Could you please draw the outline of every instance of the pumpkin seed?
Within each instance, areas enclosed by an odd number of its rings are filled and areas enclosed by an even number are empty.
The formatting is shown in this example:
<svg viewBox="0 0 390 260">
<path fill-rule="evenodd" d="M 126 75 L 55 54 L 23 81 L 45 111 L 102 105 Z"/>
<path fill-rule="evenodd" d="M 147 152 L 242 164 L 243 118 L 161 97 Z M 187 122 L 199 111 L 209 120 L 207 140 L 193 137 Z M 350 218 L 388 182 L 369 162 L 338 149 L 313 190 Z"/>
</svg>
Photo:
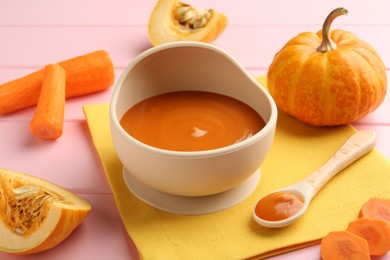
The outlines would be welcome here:
<svg viewBox="0 0 390 260">
<path fill-rule="evenodd" d="M 183 3 L 179 3 L 179 5 L 175 12 L 175 16 L 179 23 L 189 29 L 199 29 L 205 27 L 212 16 L 213 10 L 211 9 L 205 10 L 207 9 L 201 8 L 195 9 L 190 5 Z"/>
<path fill-rule="evenodd" d="M 38 188 L 40 187 L 34 186 L 28 185 L 30 186 L 21 186 L 17 188 L 13 189 L 12 188 L 12 192 L 15 194 L 19 194 L 17 195 L 22 194 L 28 192 L 33 192 L 41 190 Z"/>
<path fill-rule="evenodd" d="M 14 228 L 13 231 L 18 234 L 20 235 L 24 235 L 24 234 L 23 230 L 22 230 L 18 228 Z"/>
</svg>

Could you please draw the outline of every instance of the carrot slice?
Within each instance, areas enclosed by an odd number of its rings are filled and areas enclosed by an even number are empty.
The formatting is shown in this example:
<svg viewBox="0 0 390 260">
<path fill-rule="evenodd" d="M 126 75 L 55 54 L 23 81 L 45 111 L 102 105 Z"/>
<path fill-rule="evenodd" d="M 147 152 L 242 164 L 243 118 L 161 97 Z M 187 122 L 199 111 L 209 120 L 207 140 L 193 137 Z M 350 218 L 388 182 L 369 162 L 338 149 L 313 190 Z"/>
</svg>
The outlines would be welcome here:
<svg viewBox="0 0 390 260">
<path fill-rule="evenodd" d="M 45 140 L 54 140 L 61 136 L 62 134 L 64 119 L 65 93 L 65 88 L 66 72 L 60 65 L 54 64 L 45 65 L 44 72 L 44 76 L 40 95 L 38 103 L 30 125 L 30 131 L 33 135 Z"/>
<path fill-rule="evenodd" d="M 347 230 L 348 231 L 357 235 L 365 239 L 368 243 L 370 255 L 375 256 L 382 256 L 386 254 L 390 249 L 390 227 L 385 221 L 377 219 L 369 218 L 362 217 L 349 223 Z"/>
<path fill-rule="evenodd" d="M 106 51 L 101 50 L 63 61 L 58 64 L 66 70 L 66 97 L 74 97 L 104 90 L 111 86 L 114 81 L 114 67 L 109 55 Z M 25 76 L 0 85 L 0 115 L 7 114 L 25 108 L 38 104 L 44 73 L 43 69 Z"/>
<path fill-rule="evenodd" d="M 359 213 L 359 217 L 365 217 L 379 219 L 383 220 L 390 224 L 390 199 L 378 198 L 372 198 L 363 204 L 361 208 Z"/>
<path fill-rule="evenodd" d="M 320 249 L 320 255 L 323 260 L 342 260 L 349 259 L 370 260 L 369 249 L 368 245 L 366 240 L 350 232 L 344 230 L 342 231 L 333 231 L 329 233 L 322 239 Z"/>
</svg>

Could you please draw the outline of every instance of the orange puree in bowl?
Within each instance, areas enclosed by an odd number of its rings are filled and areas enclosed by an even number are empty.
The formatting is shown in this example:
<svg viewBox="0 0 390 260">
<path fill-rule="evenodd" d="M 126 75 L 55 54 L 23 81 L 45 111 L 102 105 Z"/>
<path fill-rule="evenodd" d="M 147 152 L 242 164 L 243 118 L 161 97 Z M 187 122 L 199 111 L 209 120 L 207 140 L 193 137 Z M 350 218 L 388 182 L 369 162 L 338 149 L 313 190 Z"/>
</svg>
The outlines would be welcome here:
<svg viewBox="0 0 390 260">
<path fill-rule="evenodd" d="M 230 97 L 213 93 L 197 91 L 183 91 L 179 92 L 174 92 L 158 95 L 144 100 L 138 103 L 127 111 L 121 119 L 120 123 L 127 133 L 143 143 L 159 148 L 178 151 L 198 151 L 218 148 L 230 145 L 246 139 L 250 137 L 262 129 L 265 125 L 264 121 L 256 111 L 246 104 L 240 101 Z"/>
</svg>

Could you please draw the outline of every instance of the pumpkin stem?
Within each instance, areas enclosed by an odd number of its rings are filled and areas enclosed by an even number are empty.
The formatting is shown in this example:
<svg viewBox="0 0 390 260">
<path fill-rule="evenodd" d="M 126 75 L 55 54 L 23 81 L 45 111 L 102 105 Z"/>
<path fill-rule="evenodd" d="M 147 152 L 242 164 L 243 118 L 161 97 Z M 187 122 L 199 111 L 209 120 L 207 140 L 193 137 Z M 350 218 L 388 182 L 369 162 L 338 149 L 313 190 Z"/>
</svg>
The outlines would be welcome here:
<svg viewBox="0 0 390 260">
<path fill-rule="evenodd" d="M 330 35 L 330 26 L 335 18 L 341 15 L 347 15 L 348 11 L 344 8 L 341 7 L 334 10 L 329 14 L 325 21 L 323 25 L 322 32 L 322 40 L 321 44 L 317 49 L 317 51 L 323 53 L 336 49 L 336 44 L 331 40 Z"/>
</svg>

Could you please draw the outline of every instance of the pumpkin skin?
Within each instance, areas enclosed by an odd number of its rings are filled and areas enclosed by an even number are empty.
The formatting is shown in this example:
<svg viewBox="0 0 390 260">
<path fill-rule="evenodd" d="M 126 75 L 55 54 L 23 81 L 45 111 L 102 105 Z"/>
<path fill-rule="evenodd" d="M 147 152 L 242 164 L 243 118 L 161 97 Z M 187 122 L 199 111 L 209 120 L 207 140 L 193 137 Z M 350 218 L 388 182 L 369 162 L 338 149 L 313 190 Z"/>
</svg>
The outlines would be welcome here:
<svg viewBox="0 0 390 260">
<path fill-rule="evenodd" d="M 228 20 L 226 16 L 219 12 L 212 10 L 211 15 L 205 26 L 200 28 L 190 28 L 190 27 L 180 23 L 177 16 L 177 11 L 180 7 L 187 6 L 193 10 L 197 10 L 189 5 L 182 3 L 177 0 L 159 0 L 153 10 L 150 16 L 148 26 L 148 36 L 152 45 L 156 46 L 165 43 L 176 41 L 197 41 L 210 43 L 217 39 L 227 26 Z"/>
<path fill-rule="evenodd" d="M 372 46 L 357 37 L 353 33 L 341 30 L 335 30 L 323 33 L 324 28 L 316 34 L 311 32 L 304 32 L 291 39 L 275 56 L 269 68 L 267 75 L 267 84 L 269 90 L 280 110 L 306 123 L 317 126 L 332 126 L 350 123 L 362 118 L 373 111 L 383 102 L 387 89 L 387 79 L 383 62 Z M 333 49 L 322 52 L 318 49 L 327 33 L 335 45 Z"/>
</svg>

